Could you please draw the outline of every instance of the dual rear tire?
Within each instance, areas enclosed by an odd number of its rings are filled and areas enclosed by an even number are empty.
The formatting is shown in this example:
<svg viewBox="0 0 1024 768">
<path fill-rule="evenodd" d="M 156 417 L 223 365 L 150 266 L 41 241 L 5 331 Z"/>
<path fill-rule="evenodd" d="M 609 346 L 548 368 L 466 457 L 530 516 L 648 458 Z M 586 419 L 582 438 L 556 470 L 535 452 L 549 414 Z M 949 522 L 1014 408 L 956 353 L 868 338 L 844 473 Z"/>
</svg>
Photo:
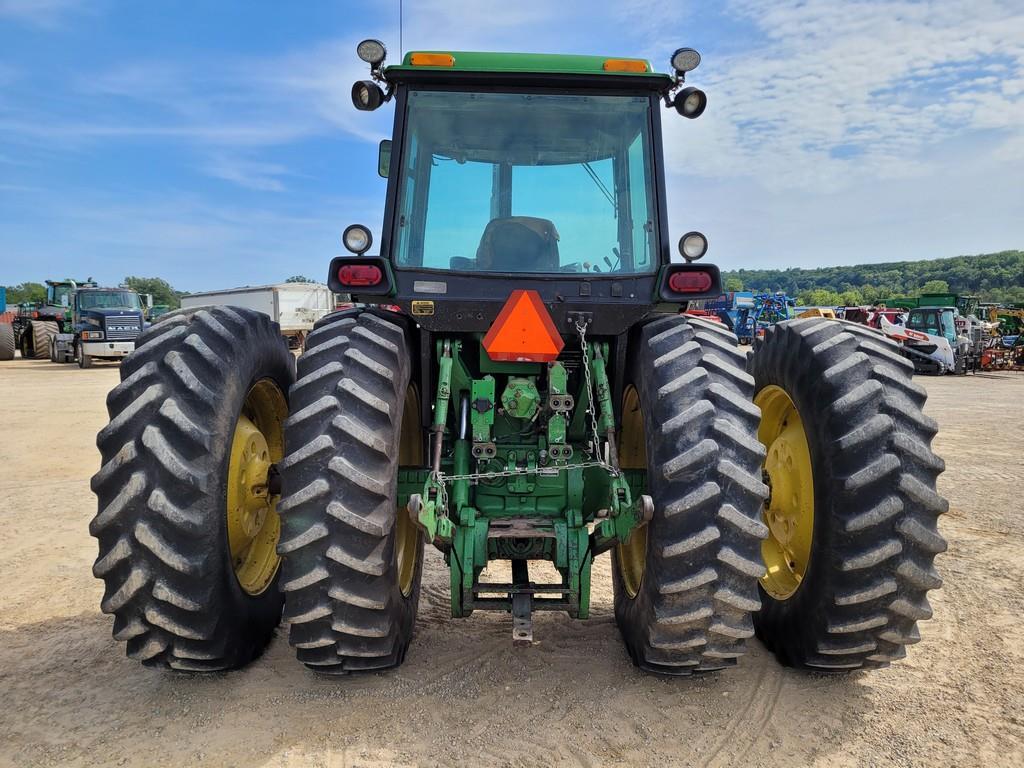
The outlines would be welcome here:
<svg viewBox="0 0 1024 768">
<path fill-rule="evenodd" d="M 783 664 L 825 672 L 887 666 L 920 638 L 916 622 L 932 617 L 926 593 L 942 585 L 932 560 L 947 547 L 935 524 L 948 505 L 936 491 L 936 478 L 945 465 L 930 449 L 937 424 L 922 412 L 926 392 L 910 379 L 914 368 L 884 336 L 859 325 L 816 317 L 771 326 L 745 364 L 734 337 L 722 325 L 695 318 L 672 317 L 655 321 L 642 329 L 629 370 L 643 373 L 626 390 L 619 447 L 624 467 L 646 467 L 655 509 L 652 521 L 616 550 L 613 561 L 616 618 L 632 659 L 642 668 L 671 675 L 698 672 L 733 664 L 754 631 Z"/>
<path fill-rule="evenodd" d="M 318 671 L 332 673 L 389 667 L 401 663 L 412 635 L 422 570 L 423 538 L 397 503 L 398 463 L 422 464 L 418 397 L 410 382 L 411 359 L 403 326 L 368 311 L 329 316 L 311 334 L 295 380 L 295 361 L 277 326 L 262 312 L 215 306 L 171 313 L 140 336 L 135 351 L 121 364 L 121 382 L 107 398 L 110 422 L 97 437 L 103 464 L 91 483 L 100 505 L 89 529 L 100 545 L 93 573 L 106 584 L 101 609 L 114 616 L 113 637 L 126 643 L 128 655 L 148 665 L 190 671 L 212 671 L 242 666 L 261 654 L 280 620 L 286 595 L 291 640 L 301 660 Z"/>
</svg>

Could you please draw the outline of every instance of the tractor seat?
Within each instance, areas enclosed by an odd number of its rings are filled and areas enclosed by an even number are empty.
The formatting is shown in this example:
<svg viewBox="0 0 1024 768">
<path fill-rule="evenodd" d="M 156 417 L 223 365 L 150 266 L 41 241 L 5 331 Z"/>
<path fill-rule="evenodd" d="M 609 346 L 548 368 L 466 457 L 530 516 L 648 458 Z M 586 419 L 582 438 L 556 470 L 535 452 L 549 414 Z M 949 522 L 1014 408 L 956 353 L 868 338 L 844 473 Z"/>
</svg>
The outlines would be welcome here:
<svg viewBox="0 0 1024 768">
<path fill-rule="evenodd" d="M 516 272 L 558 272 L 560 264 L 558 245 L 559 235 L 552 221 L 541 218 L 519 216 L 495 219 L 489 222 L 483 234 L 476 256 L 477 269 L 481 271 Z"/>
</svg>

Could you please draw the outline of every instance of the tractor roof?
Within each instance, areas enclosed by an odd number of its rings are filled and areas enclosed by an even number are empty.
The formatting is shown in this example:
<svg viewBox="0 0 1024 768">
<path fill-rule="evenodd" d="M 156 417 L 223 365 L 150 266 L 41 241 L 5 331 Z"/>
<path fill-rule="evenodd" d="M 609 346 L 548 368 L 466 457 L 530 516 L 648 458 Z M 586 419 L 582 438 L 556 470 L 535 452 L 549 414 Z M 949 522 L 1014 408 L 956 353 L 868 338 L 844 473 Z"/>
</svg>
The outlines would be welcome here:
<svg viewBox="0 0 1024 768">
<path fill-rule="evenodd" d="M 591 77 L 614 80 L 620 85 L 625 77 L 644 82 L 645 87 L 665 88 L 674 81 L 668 74 L 655 73 L 649 61 L 635 58 L 582 55 L 448 51 L 411 51 L 405 55 L 402 64 L 387 67 L 385 73 L 389 80 L 424 80 L 433 75 L 433 79 L 447 79 L 446 74 L 458 79 L 460 75 L 492 75 L 506 80 L 510 76 L 529 77 L 546 76 Z"/>
</svg>

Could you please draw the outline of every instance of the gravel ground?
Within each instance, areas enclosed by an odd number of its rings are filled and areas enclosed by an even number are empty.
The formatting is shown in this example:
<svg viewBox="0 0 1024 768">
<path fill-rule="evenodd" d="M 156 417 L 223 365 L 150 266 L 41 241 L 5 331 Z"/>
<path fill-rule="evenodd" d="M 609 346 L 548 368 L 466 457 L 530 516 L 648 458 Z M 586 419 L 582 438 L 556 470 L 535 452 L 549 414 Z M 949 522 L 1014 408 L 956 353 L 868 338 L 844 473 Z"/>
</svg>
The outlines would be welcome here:
<svg viewBox="0 0 1024 768">
<path fill-rule="evenodd" d="M 951 548 L 936 563 L 947 584 L 932 600 L 936 617 L 920 626 L 923 638 L 904 661 L 885 671 L 822 678 L 781 668 L 756 641 L 737 669 L 698 679 L 662 679 L 641 674 L 629 663 L 614 626 L 608 557 L 595 568 L 592 619 L 578 623 L 556 614 L 537 616 L 534 647 L 515 650 L 510 642 L 510 616 L 478 614 L 467 620 L 448 619 L 447 579 L 439 554 L 428 555 L 417 635 L 404 665 L 395 672 L 323 680 L 296 663 L 281 630 L 264 657 L 243 671 L 209 677 L 162 674 L 128 660 L 110 635 L 111 618 L 100 613 L 101 584 L 90 574 L 97 547 L 86 530 L 96 506 L 87 481 L 99 465 L 94 435 L 106 423 L 104 396 L 117 380 L 117 367 L 99 364 L 92 370 L 17 359 L 0 365 L 0 489 L 9 501 L 0 508 L 3 553 L 0 557 L 0 766 L 182 765 L 269 766 L 553 765 L 1022 766 L 1024 761 L 1024 542 L 1020 485 L 1024 439 L 1024 373 L 919 379 L 930 391 L 928 411 L 942 426 L 935 447 L 948 463 L 939 488 L 951 501 L 951 512 L 939 522 Z"/>
</svg>

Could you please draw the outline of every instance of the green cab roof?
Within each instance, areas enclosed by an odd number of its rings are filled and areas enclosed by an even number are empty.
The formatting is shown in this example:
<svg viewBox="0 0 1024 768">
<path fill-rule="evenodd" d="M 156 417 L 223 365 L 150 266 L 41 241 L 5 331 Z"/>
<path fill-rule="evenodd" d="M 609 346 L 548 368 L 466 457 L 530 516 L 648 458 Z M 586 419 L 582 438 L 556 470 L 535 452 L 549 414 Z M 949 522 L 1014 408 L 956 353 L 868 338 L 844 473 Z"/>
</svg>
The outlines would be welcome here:
<svg viewBox="0 0 1024 768">
<path fill-rule="evenodd" d="M 401 65 L 389 66 L 386 71 L 405 72 L 419 71 L 450 72 L 549 74 L 589 75 L 644 77 L 659 77 L 668 81 L 672 79 L 669 75 L 655 72 L 649 61 L 632 57 L 555 54 L 507 53 L 452 51 L 410 51 L 404 57 Z M 413 63 L 413 57 L 418 54 L 439 54 L 453 56 L 454 62 L 452 66 L 433 66 Z M 642 63 L 645 70 L 636 72 L 606 70 L 605 62 L 611 60 L 625 60 Z"/>
</svg>

